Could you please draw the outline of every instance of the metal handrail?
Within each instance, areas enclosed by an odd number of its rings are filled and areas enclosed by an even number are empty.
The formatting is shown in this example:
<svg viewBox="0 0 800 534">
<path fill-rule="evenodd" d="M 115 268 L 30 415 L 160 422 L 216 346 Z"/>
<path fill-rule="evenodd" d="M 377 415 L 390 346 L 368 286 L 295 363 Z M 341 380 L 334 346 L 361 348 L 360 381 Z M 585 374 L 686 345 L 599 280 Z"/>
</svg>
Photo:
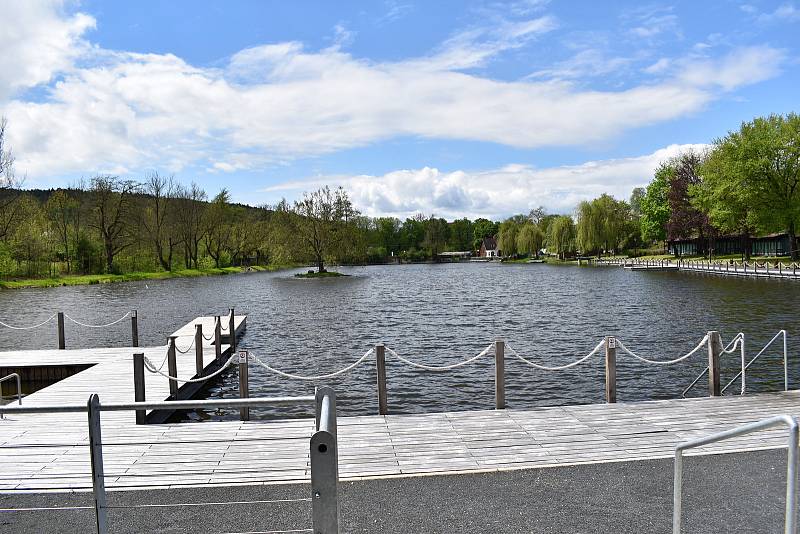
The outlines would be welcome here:
<svg viewBox="0 0 800 534">
<path fill-rule="evenodd" d="M 706 366 L 701 372 L 684 390 L 681 394 L 681 397 L 685 397 L 685 396 L 698 382 L 709 370 L 709 366 Z M 737 340 L 741 337 L 743 345 L 744 343 L 744 333 L 739 333 L 723 348 L 723 352 L 728 350 L 729 348 L 735 344 Z M 746 371 L 747 366 L 743 366 L 743 370 Z M 726 388 L 731 384 L 729 383 Z M 742 374 L 740 371 L 740 375 Z"/>
<path fill-rule="evenodd" d="M 787 415 L 780 415 L 715 434 L 680 444 L 675 449 L 675 457 L 673 487 L 673 534 L 681 534 L 682 498 L 683 451 L 773 427 L 782 424 L 788 425 L 787 462 L 787 475 L 785 513 L 785 534 L 797 534 L 797 524 L 796 481 L 798 469 L 798 422 L 794 417 Z"/>
<path fill-rule="evenodd" d="M 749 361 L 744 368 L 745 371 L 761 356 L 772 343 L 782 335 L 783 337 L 783 352 L 784 374 L 784 390 L 788 392 L 788 373 L 787 334 L 786 330 L 780 330 L 759 352 L 756 356 Z M 742 375 L 742 370 L 721 390 L 721 394 L 735 381 Z"/>
<path fill-rule="evenodd" d="M 112 507 L 107 504 L 106 495 L 100 417 L 100 411 L 125 411 L 166 409 L 175 410 L 228 407 L 232 408 L 302 404 L 313 401 L 315 408 L 315 432 L 310 439 L 310 458 L 311 462 L 313 531 L 322 534 L 339 534 L 338 477 L 338 444 L 336 434 L 336 401 L 334 389 L 322 386 L 316 390 L 314 396 L 167 401 L 153 402 L 140 402 L 101 404 L 97 394 L 92 394 L 85 405 L 17 406 L 0 406 L 0 415 L 7 413 L 13 414 L 60 413 L 88 412 L 89 446 L 94 505 L 86 508 L 95 510 L 97 534 L 108 534 L 107 510 Z"/>
<path fill-rule="evenodd" d="M 1 378 L 0 379 L 0 384 L 13 378 L 16 378 L 17 390 L 17 399 L 19 404 L 22 405 L 22 396 L 21 379 L 19 373 L 12 373 Z M 3 413 L 0 413 L 0 419 L 4 418 Z"/>
</svg>

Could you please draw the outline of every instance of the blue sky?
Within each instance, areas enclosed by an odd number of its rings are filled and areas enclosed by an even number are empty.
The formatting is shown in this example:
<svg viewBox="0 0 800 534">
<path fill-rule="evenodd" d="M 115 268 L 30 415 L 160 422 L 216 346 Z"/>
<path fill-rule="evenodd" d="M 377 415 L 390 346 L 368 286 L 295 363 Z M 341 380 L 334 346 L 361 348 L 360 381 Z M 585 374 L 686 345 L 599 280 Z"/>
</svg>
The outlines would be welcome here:
<svg viewBox="0 0 800 534">
<path fill-rule="evenodd" d="M 791 2 L 687 2 L 683 3 L 500 1 L 480 2 L 208 2 L 0 0 L 0 9 L 13 24 L 0 26 L 0 113 L 9 120 L 9 137 L 28 187 L 68 185 L 102 172 L 140 179 L 152 170 L 203 186 L 211 196 L 225 186 L 237 201 L 253 204 L 272 203 L 324 185 L 344 185 L 359 208 L 368 215 L 508 216 L 542 204 L 552 212 L 570 212 L 579 201 L 606 192 L 626 198 L 633 187 L 646 184 L 658 162 L 689 148 L 699 148 L 755 116 L 796 111 L 800 73 L 800 6 Z"/>
</svg>

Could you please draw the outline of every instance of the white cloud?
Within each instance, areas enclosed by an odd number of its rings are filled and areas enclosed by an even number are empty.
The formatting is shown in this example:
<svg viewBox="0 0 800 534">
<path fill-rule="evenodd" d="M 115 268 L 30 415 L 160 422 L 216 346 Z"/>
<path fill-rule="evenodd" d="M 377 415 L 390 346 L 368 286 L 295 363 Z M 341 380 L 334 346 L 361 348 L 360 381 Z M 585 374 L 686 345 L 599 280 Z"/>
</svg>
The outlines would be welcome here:
<svg viewBox="0 0 800 534">
<path fill-rule="evenodd" d="M 368 216 L 395 216 L 403 219 L 417 213 L 434 214 L 451 219 L 466 216 L 472 218 L 480 216 L 499 219 L 518 213 L 526 213 L 532 208 L 543 205 L 552 213 L 571 213 L 581 200 L 594 198 L 605 192 L 626 200 L 634 187 L 646 185 L 661 162 L 689 149 L 704 150 L 708 145 L 672 145 L 643 156 L 610 160 L 592 161 L 579 165 L 544 168 L 537 168 L 527 165 L 508 165 L 501 168 L 476 172 L 461 171 L 445 172 L 429 167 L 411 170 L 399 170 L 380 176 L 323 176 L 307 180 L 288 182 L 262 189 L 276 200 L 283 195 L 293 198 L 299 197 L 301 192 L 314 189 L 324 185 L 345 187 L 357 207 Z"/>
<path fill-rule="evenodd" d="M 759 15 L 758 20 L 761 23 L 786 22 L 800 21 L 800 10 L 792 3 L 785 3 L 777 7 L 772 13 L 763 13 Z"/>
<path fill-rule="evenodd" d="M 73 60 L 84 52 L 87 45 L 80 40 L 85 31 L 95 26 L 95 20 L 91 17 L 81 13 L 69 16 L 64 15 L 62 10 L 64 2 L 60 0 L 30 0 L 23 2 L 12 0 L 0 0 L 0 65 L 0 102 L 19 90 L 49 82 L 55 74 L 70 68 Z"/>
<path fill-rule="evenodd" d="M 482 141 L 526 148 L 602 144 L 624 131 L 692 114 L 717 97 L 719 87 L 729 90 L 774 76 L 784 58 L 783 52 L 767 47 L 734 50 L 729 56 L 716 59 L 688 60 L 656 82 L 646 82 L 618 91 L 582 90 L 571 83 L 554 79 L 503 81 L 463 71 L 482 66 L 502 52 L 515 49 L 554 29 L 556 21 L 548 16 L 478 28 L 455 35 L 430 55 L 401 61 L 377 63 L 356 58 L 334 46 L 320 51 L 308 51 L 298 42 L 275 43 L 241 50 L 221 68 L 198 68 L 171 54 L 139 54 L 99 50 L 79 38 L 94 22 L 89 16 L 64 14 L 59 3 L 12 2 L 7 4 L 19 14 L 16 33 L 38 37 L 20 41 L 14 51 L 26 61 L 8 67 L 25 75 L 16 77 L 14 89 L 36 86 L 58 76 L 43 101 L 1 100 L 2 113 L 10 119 L 10 141 L 17 155 L 18 172 L 27 172 L 30 184 L 52 175 L 163 167 L 173 172 L 190 167 L 226 172 L 258 168 L 293 158 L 322 154 L 404 136 Z M 439 193 L 442 202 L 456 202 L 459 193 L 448 190 Z"/>
</svg>

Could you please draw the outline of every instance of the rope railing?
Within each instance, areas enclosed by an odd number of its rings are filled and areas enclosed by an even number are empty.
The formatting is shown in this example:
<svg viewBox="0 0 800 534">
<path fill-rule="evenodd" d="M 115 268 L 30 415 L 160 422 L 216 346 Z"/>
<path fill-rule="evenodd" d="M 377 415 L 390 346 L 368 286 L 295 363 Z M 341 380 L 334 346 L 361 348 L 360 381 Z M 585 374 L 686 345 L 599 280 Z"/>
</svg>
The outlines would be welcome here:
<svg viewBox="0 0 800 534">
<path fill-rule="evenodd" d="M 167 373 L 165 373 L 158 368 L 145 356 L 144 359 L 144 365 L 145 369 L 154 374 L 158 374 L 170 380 L 182 383 L 195 383 L 204 382 L 219 375 L 227 369 L 239 357 L 236 355 L 232 355 L 218 370 L 208 375 L 205 375 L 201 377 L 184 379 L 172 376 Z M 161 366 L 163 368 L 163 361 Z"/>
<path fill-rule="evenodd" d="M 311 376 L 306 376 L 288 373 L 276 369 L 265 362 L 252 353 L 248 352 L 248 359 L 256 363 L 271 372 L 285 378 L 308 381 L 312 381 L 323 380 L 333 378 L 343 374 L 355 368 L 365 361 L 368 356 L 375 350 L 371 348 L 355 362 L 335 372 L 323 375 Z"/>
<path fill-rule="evenodd" d="M 0 321 L 0 326 L 2 326 L 14 330 L 29 330 L 38 328 L 48 323 L 55 318 L 58 314 L 54 313 L 44 321 L 35 325 L 22 327 L 9 324 L 3 321 Z"/>
<path fill-rule="evenodd" d="M 616 339 L 617 345 L 622 351 L 639 360 L 645 363 L 657 365 L 669 365 L 678 363 L 687 359 L 693 355 L 705 345 L 708 339 L 708 335 L 706 335 L 693 350 L 686 354 L 677 358 L 669 360 L 655 360 L 643 357 L 628 349 L 620 339 Z"/>
<path fill-rule="evenodd" d="M 560 366 L 550 367 L 535 363 L 522 356 L 507 342 L 505 342 L 505 347 L 517 358 L 521 361 L 530 366 L 541 370 L 550 371 L 558 371 L 571 368 L 581 364 L 593 356 L 603 348 L 606 342 L 605 337 L 595 346 L 593 350 L 586 355 L 568 364 Z"/>
<path fill-rule="evenodd" d="M 410 366 L 420 369 L 436 372 L 442 372 L 458 368 L 469 364 L 479 359 L 489 353 L 494 347 L 494 343 L 493 342 L 477 355 L 457 363 L 445 366 L 432 366 L 412 361 L 403 357 L 389 347 L 386 347 L 386 350 L 400 361 Z"/>
<path fill-rule="evenodd" d="M 187 353 L 194 347 L 195 343 L 195 339 L 193 336 L 191 344 L 187 347 L 188 348 L 182 349 L 178 348 L 177 343 L 175 343 L 175 349 L 178 353 L 185 354 Z"/>
<path fill-rule="evenodd" d="M 131 311 L 129 311 L 121 317 L 111 322 L 105 324 L 101 324 L 97 325 L 84 323 L 73 318 L 65 313 L 64 316 L 65 318 L 78 325 L 88 328 L 104 328 L 109 327 L 115 325 L 119 323 L 131 315 Z"/>
</svg>

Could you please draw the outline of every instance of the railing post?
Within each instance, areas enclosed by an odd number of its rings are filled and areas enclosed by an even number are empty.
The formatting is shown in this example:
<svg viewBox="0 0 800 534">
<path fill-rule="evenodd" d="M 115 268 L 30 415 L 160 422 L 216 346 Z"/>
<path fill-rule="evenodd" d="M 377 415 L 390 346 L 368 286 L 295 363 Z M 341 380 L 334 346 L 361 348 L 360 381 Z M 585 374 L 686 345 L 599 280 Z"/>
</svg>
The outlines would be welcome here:
<svg viewBox="0 0 800 534">
<path fill-rule="evenodd" d="M 218 361 L 222 359 L 221 340 L 221 320 L 220 316 L 215 316 L 215 327 L 214 334 L 215 352 L 215 356 Z"/>
<path fill-rule="evenodd" d="M 249 385 L 248 362 L 248 351 L 240 351 L 239 354 L 238 366 L 239 376 L 239 388 L 240 398 L 249 398 Z M 243 421 L 249 421 L 249 407 L 240 407 L 240 419 Z"/>
<path fill-rule="evenodd" d="M 137 310 L 133 310 L 131 314 L 131 325 L 132 343 L 132 347 L 139 347 L 138 326 L 138 314 Z"/>
<path fill-rule="evenodd" d="M 326 386 L 317 390 L 316 412 L 317 430 L 313 435 L 310 441 L 310 452 L 313 532 L 317 534 L 339 534 L 338 471 L 338 448 L 336 430 L 336 400 L 334 391 Z"/>
<path fill-rule="evenodd" d="M 377 379 L 377 386 L 379 415 L 388 415 L 386 380 L 385 353 L 385 345 L 382 343 L 378 343 L 375 348 Z"/>
<path fill-rule="evenodd" d="M 65 349 L 65 337 L 64 316 L 64 312 L 57 312 L 57 333 L 58 347 L 61 351 Z"/>
<path fill-rule="evenodd" d="M 723 348 L 719 332 L 711 330 L 708 334 L 708 360 L 709 396 L 720 396 L 720 356 Z"/>
<path fill-rule="evenodd" d="M 88 414 L 89 447 L 90 453 L 93 493 L 96 517 L 97 534 L 107 534 L 108 530 L 107 521 L 106 498 L 104 478 L 100 416 L 100 402 L 97 394 L 92 394 L 87 404 Z"/>
<path fill-rule="evenodd" d="M 496 409 L 505 409 L 505 394 L 504 365 L 505 361 L 504 354 L 505 345 L 503 340 L 495 340 L 495 399 Z"/>
<path fill-rule="evenodd" d="M 202 323 L 195 324 L 195 338 L 194 340 L 196 352 L 196 375 L 200 376 L 203 372 L 204 366 L 203 340 L 204 341 L 202 330 Z"/>
<path fill-rule="evenodd" d="M 144 353 L 133 353 L 134 375 L 134 402 L 142 402 L 146 400 L 145 395 Z M 146 410 L 136 410 L 136 425 L 145 424 Z"/>
<path fill-rule="evenodd" d="M 616 403 L 616 338 L 608 335 L 605 340 L 605 388 L 606 398 L 608 403 Z"/>
<path fill-rule="evenodd" d="M 235 321 L 234 308 L 230 308 L 229 329 L 229 343 L 231 347 L 231 353 L 236 352 L 236 340 Z"/>
<path fill-rule="evenodd" d="M 175 336 L 169 336 L 168 357 L 168 374 L 172 377 L 177 377 L 176 345 L 176 340 Z M 177 381 L 170 378 L 169 381 L 170 396 L 177 401 L 178 385 Z"/>
</svg>

